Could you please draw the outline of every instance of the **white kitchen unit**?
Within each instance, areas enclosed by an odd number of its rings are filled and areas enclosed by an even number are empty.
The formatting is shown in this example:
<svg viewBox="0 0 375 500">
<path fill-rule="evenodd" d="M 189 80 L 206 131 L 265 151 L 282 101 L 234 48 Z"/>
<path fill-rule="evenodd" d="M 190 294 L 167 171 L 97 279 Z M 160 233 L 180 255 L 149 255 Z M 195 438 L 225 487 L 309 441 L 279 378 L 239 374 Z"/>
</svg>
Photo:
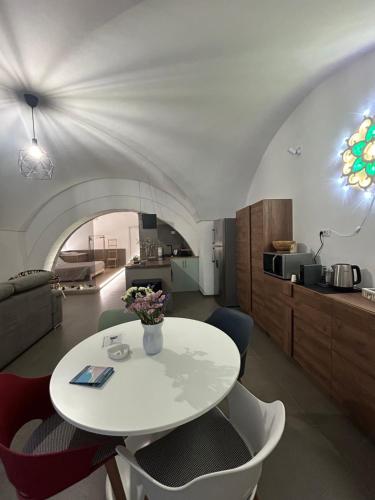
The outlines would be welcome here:
<svg viewBox="0 0 375 500">
<path fill-rule="evenodd" d="M 172 292 L 199 291 L 199 257 L 173 257 L 171 260 L 171 268 L 172 288 Z"/>
</svg>

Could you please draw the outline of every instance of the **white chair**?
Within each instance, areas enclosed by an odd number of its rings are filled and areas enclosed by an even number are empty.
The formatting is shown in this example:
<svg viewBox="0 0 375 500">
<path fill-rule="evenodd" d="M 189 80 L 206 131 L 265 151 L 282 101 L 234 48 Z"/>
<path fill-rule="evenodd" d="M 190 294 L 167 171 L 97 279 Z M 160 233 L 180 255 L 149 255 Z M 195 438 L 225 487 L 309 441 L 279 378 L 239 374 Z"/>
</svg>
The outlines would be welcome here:
<svg viewBox="0 0 375 500">
<path fill-rule="evenodd" d="M 202 417 L 161 437 L 151 438 L 145 446 L 139 446 L 139 438 L 128 438 L 126 442 L 127 448 L 121 446 L 117 447 L 118 454 L 125 460 L 126 469 L 130 471 L 130 496 L 127 500 L 143 500 L 145 496 L 150 500 L 250 500 L 254 499 L 262 468 L 262 463 L 275 447 L 282 436 L 285 423 L 285 409 L 282 402 L 265 403 L 259 400 L 240 384 L 236 384 L 228 397 L 229 413 L 229 422 L 220 410 L 216 409 L 208 413 L 202 421 Z M 208 461 L 212 469 L 216 450 L 226 450 L 218 460 L 230 464 L 232 459 L 242 461 L 241 465 L 214 472 L 202 473 L 202 453 L 198 455 L 193 445 L 204 440 Z M 170 477 L 177 469 L 177 476 L 194 477 L 184 484 L 171 487 L 171 483 L 181 483 L 181 478 Z M 204 427 L 211 417 L 219 425 L 213 433 Z M 181 464 L 181 448 L 189 457 Z M 195 422 L 196 422 L 195 437 L 191 432 Z M 244 447 L 249 456 L 244 462 Z M 155 477 L 168 478 L 163 483 Z M 242 448 L 236 452 L 233 448 L 233 440 L 236 447 Z M 233 454 L 233 450 L 236 456 L 231 458 L 225 455 Z M 216 443 L 208 440 L 216 437 Z M 184 437 L 184 428 L 189 430 Z M 146 465 L 147 471 L 140 464 Z"/>
</svg>

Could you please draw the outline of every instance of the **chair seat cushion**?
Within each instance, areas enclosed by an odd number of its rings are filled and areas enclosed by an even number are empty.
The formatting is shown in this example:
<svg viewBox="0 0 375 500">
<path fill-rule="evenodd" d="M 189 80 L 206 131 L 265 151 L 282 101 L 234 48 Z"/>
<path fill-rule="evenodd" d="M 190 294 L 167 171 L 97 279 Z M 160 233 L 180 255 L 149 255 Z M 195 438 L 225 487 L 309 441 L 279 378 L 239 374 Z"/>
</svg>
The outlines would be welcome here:
<svg viewBox="0 0 375 500">
<path fill-rule="evenodd" d="M 59 415 L 55 413 L 40 424 L 32 434 L 23 449 L 23 453 L 35 455 L 59 452 L 68 449 L 74 449 L 98 444 L 100 446 L 94 457 L 92 465 L 96 465 L 105 461 L 116 454 L 115 449 L 116 445 L 124 444 L 123 438 L 113 438 L 84 431 L 77 428 L 62 419 Z"/>
<path fill-rule="evenodd" d="M 177 487 L 182 486 L 195 478 L 211 473 L 236 468 L 251 460 L 251 454 L 247 446 L 231 424 L 217 408 L 215 408 L 197 419 L 179 427 L 161 439 L 137 451 L 135 456 L 140 466 L 157 481 L 169 487 Z"/>
</svg>

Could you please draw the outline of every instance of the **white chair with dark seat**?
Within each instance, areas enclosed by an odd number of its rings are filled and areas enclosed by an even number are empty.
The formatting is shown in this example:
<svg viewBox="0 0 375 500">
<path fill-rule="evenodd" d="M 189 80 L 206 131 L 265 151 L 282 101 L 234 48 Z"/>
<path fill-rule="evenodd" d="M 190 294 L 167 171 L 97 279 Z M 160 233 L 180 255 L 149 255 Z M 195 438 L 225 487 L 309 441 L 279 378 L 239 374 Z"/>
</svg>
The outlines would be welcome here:
<svg viewBox="0 0 375 500">
<path fill-rule="evenodd" d="M 143 500 L 145 496 L 150 500 L 241 500 L 254 499 L 262 468 L 262 463 L 276 446 L 282 435 L 285 423 L 285 410 L 282 402 L 265 403 L 259 400 L 240 384 L 236 383 L 228 397 L 229 419 L 217 407 L 193 421 L 181 426 L 167 434 L 143 445 L 139 445 L 139 438 L 129 438 L 126 442 L 127 448 L 121 446 L 117 447 L 118 455 L 124 459 L 130 471 L 130 500 Z"/>
</svg>

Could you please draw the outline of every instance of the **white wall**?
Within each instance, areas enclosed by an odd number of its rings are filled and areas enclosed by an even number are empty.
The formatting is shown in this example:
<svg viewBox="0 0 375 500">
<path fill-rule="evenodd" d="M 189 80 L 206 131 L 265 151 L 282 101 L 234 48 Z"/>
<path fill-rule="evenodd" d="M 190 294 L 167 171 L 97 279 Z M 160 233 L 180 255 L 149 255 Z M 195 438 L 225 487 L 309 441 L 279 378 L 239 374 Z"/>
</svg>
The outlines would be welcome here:
<svg viewBox="0 0 375 500">
<path fill-rule="evenodd" d="M 338 183 L 341 173 L 341 157 L 337 154 L 345 149 L 344 139 L 357 129 L 363 118 L 363 114 L 368 107 L 371 115 L 375 115 L 375 92 L 374 77 L 375 53 L 361 57 L 336 73 L 316 88 L 298 107 L 275 135 L 264 156 L 253 179 L 247 201 L 251 203 L 264 198 L 293 198 L 294 238 L 299 242 L 307 245 L 308 250 L 317 250 L 319 243 L 319 230 L 326 228 L 334 228 L 341 232 L 351 232 L 358 225 L 365 214 L 369 201 L 365 199 L 363 192 L 352 188 L 346 193 Z M 363 284 L 371 286 L 375 272 L 374 248 L 375 244 L 375 208 L 365 227 L 360 234 L 352 238 L 327 238 L 322 254 L 322 264 L 327 265 L 342 262 L 357 264 L 365 270 Z M 302 145 L 303 151 L 301 157 L 293 157 L 287 153 L 287 148 Z"/>
<path fill-rule="evenodd" d="M 25 269 L 24 242 L 24 233 L 20 231 L 0 230 L 0 281 L 7 281 L 12 276 Z"/>
<path fill-rule="evenodd" d="M 108 247 L 108 239 L 117 239 L 117 248 L 126 248 L 126 259 L 128 260 L 135 255 L 139 255 L 139 249 L 138 214 L 134 212 L 112 212 L 97 217 L 84 224 L 75 231 L 68 239 L 62 247 L 62 251 L 89 249 L 89 236 L 94 235 L 105 235 L 105 246 Z M 102 249 L 102 240 L 94 239 L 94 247 Z"/>
<path fill-rule="evenodd" d="M 132 246 L 136 248 L 132 256 L 130 250 L 130 239 L 129 228 L 134 227 L 139 228 L 138 219 L 138 214 L 134 212 L 114 212 L 109 214 L 105 214 L 94 219 L 93 223 L 94 225 L 94 234 L 99 235 L 104 235 L 106 240 L 106 246 L 109 238 L 113 238 L 117 239 L 117 248 L 125 248 L 127 251 L 127 261 L 134 255 L 139 255 L 139 243 Z M 136 240 L 139 241 L 139 234 Z"/>
</svg>

